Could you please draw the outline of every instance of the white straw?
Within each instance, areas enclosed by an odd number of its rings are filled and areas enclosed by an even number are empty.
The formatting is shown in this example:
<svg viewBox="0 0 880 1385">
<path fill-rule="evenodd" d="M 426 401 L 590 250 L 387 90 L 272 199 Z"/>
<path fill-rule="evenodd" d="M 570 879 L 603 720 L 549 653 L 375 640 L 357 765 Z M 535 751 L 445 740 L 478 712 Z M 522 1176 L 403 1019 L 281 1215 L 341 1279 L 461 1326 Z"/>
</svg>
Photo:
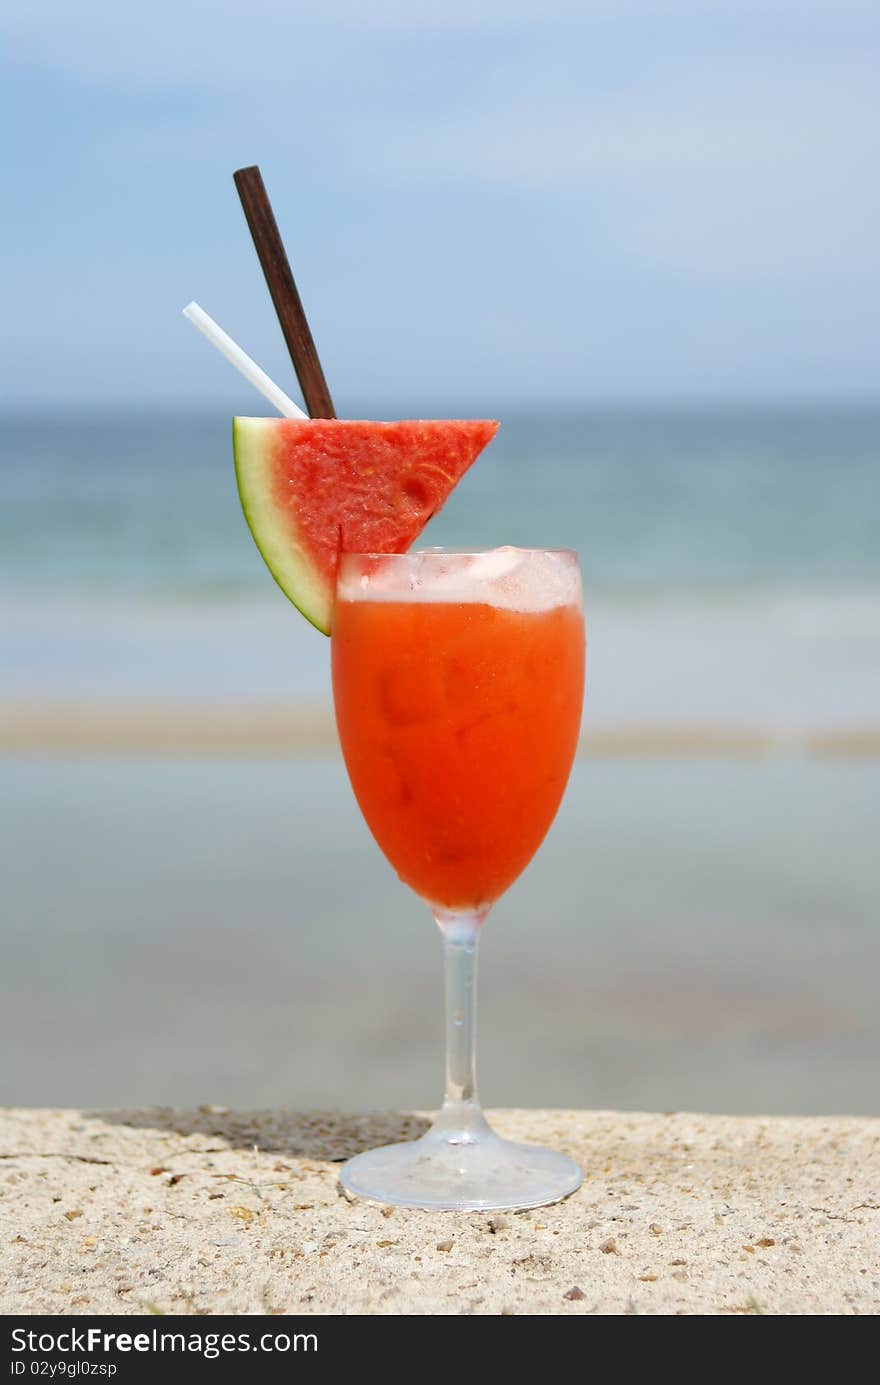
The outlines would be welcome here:
<svg viewBox="0 0 880 1385">
<path fill-rule="evenodd" d="M 197 327 L 205 336 L 282 415 L 286 417 L 304 419 L 308 417 L 196 302 L 191 302 L 183 311 L 183 315 Z"/>
</svg>

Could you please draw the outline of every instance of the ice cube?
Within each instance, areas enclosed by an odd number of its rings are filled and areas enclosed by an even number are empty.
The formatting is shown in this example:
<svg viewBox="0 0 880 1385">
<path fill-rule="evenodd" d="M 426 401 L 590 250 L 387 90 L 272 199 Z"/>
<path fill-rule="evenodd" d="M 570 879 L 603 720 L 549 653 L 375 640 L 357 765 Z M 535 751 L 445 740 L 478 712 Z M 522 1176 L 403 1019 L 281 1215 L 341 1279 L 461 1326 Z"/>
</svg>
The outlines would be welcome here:
<svg viewBox="0 0 880 1385">
<path fill-rule="evenodd" d="M 469 580 L 492 583 L 510 576 L 524 559 L 520 550 L 510 546 L 506 546 L 473 556 L 465 573 Z"/>
</svg>

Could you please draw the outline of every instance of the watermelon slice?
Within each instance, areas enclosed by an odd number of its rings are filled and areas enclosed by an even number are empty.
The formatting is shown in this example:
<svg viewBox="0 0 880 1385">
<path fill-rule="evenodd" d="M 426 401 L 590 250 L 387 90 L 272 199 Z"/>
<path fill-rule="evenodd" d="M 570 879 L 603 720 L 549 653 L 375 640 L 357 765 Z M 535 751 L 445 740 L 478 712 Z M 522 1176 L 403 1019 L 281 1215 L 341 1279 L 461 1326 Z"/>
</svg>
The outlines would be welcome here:
<svg viewBox="0 0 880 1385">
<path fill-rule="evenodd" d="M 237 417 L 233 424 L 233 443 L 238 487 L 244 514 L 260 552 L 279 586 L 310 622 L 327 635 L 331 630 L 338 560 L 341 552 L 405 552 L 496 432 L 498 423 L 484 420 L 401 421 L 309 420 Z"/>
</svg>

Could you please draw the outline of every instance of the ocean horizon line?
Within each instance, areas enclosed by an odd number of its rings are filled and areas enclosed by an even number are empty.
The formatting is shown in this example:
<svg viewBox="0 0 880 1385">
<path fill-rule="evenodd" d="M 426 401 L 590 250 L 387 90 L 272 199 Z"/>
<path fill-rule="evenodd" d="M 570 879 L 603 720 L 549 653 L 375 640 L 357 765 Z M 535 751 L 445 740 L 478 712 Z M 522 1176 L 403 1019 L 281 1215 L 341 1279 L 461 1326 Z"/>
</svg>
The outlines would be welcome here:
<svg viewBox="0 0 880 1385">
<path fill-rule="evenodd" d="M 553 414 L 568 418 L 592 415 L 678 417 L 796 416 L 849 414 L 880 415 L 880 393 L 818 396 L 814 392 L 809 395 L 630 396 L 505 398 L 496 394 L 454 395 L 463 407 L 449 414 L 450 395 L 356 397 L 342 418 L 475 416 L 465 411 L 476 411 L 481 417 L 503 409 L 507 418 Z M 264 416 L 273 412 L 255 396 L 235 394 L 228 399 L 199 398 L 189 401 L 175 399 L 0 401 L 0 417 L 13 421 L 49 420 L 66 417 L 74 420 L 163 417 L 213 420 L 240 415 Z"/>
</svg>

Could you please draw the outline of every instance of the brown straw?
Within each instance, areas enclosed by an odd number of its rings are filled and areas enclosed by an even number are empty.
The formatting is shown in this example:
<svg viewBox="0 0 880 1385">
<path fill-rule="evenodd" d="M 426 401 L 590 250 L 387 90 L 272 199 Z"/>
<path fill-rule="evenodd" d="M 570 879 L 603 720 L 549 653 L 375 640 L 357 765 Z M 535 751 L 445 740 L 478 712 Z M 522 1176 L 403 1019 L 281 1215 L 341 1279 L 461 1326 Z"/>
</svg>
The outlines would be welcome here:
<svg viewBox="0 0 880 1385">
<path fill-rule="evenodd" d="M 313 418 L 336 418 L 335 410 L 264 183 L 258 165 L 237 170 L 233 176 L 251 235 L 298 379 L 309 415 Z"/>
</svg>

